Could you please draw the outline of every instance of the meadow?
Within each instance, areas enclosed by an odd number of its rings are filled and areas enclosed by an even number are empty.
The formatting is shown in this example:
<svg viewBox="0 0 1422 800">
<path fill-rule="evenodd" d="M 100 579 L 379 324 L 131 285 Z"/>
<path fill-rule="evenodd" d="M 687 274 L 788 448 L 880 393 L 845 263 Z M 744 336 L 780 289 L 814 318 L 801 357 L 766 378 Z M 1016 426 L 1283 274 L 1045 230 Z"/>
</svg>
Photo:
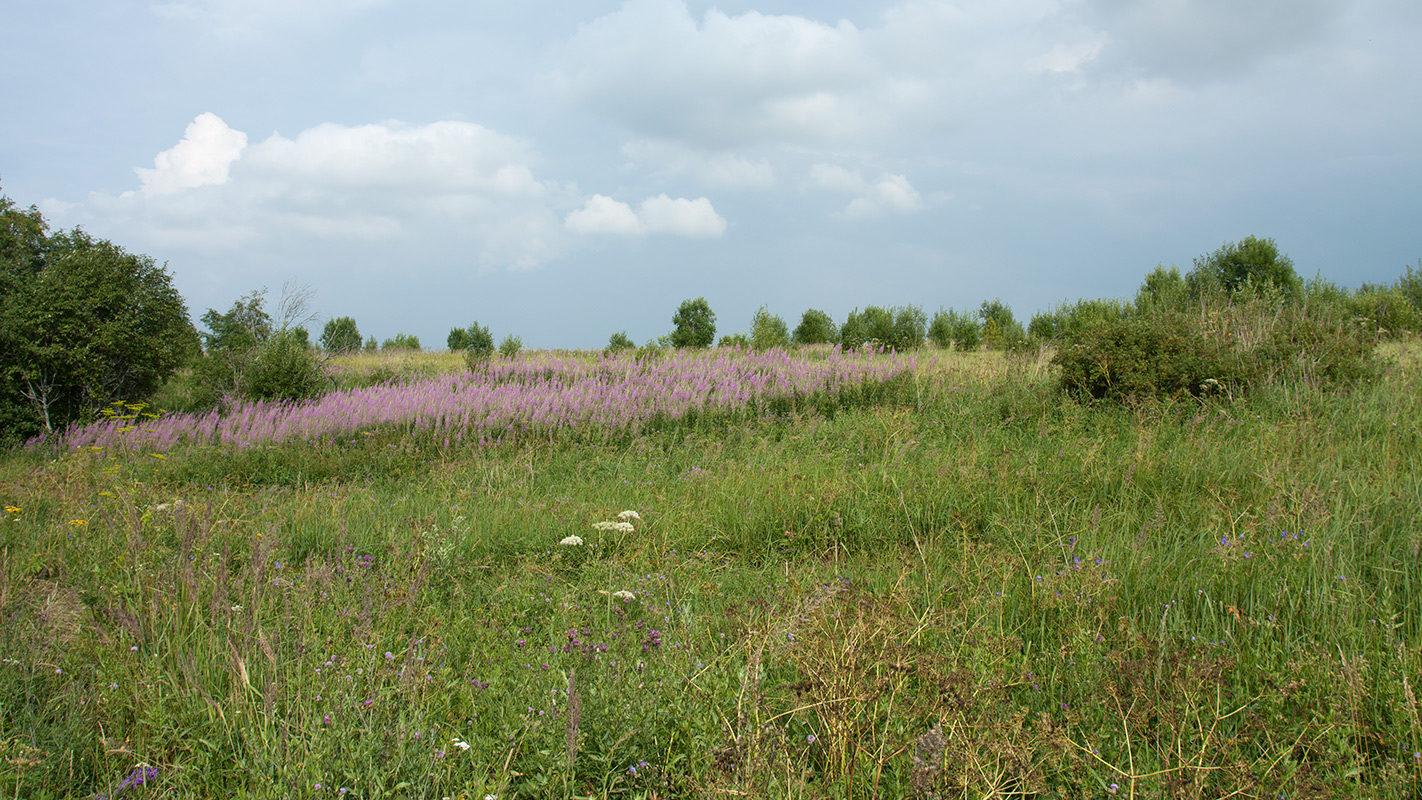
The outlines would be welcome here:
<svg viewBox="0 0 1422 800">
<path fill-rule="evenodd" d="M 0 476 L 0 797 L 324 798 L 1397 797 L 1422 792 L 1422 524 L 1422 346 L 1381 344 L 1386 369 L 1370 383 L 1326 390 L 1279 382 L 1236 397 L 1090 405 L 1065 396 L 1042 355 L 922 350 L 910 359 L 819 350 L 753 355 L 720 348 L 692 357 L 527 353 L 470 376 L 459 357 L 374 355 L 336 361 L 337 384 L 319 417 L 253 405 L 226 437 L 217 418 L 148 415 L 146 407 L 118 405 L 108 422 L 3 456 Z M 382 398 L 413 413 L 361 417 Z"/>
</svg>

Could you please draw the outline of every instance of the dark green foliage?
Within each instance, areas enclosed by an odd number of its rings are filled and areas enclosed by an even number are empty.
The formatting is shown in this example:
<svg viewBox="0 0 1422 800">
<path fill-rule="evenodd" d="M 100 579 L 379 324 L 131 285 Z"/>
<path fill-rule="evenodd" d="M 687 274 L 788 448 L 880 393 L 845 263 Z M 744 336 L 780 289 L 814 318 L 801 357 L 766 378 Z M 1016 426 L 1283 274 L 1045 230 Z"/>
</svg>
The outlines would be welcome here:
<svg viewBox="0 0 1422 800">
<path fill-rule="evenodd" d="M 422 349 L 421 345 L 417 336 L 399 332 L 393 337 L 382 341 L 381 346 L 381 350 L 396 350 L 419 351 Z"/>
<path fill-rule="evenodd" d="M 715 340 L 715 315 L 704 296 L 683 301 L 672 319 L 675 328 L 670 335 L 671 345 L 678 348 L 708 348 Z"/>
<path fill-rule="evenodd" d="M 452 328 L 447 337 L 447 347 L 449 351 L 454 352 L 465 350 L 469 348 L 468 333 L 467 329 L 458 327 Z"/>
<path fill-rule="evenodd" d="M 941 308 L 934 315 L 926 336 L 941 348 L 952 347 L 960 351 L 975 350 L 981 343 L 981 325 L 976 316 L 968 312 L 960 312 L 951 308 L 946 310 Z"/>
<path fill-rule="evenodd" d="M 767 306 L 762 305 L 757 311 L 751 321 L 750 340 L 752 347 L 758 350 L 787 347 L 790 343 L 790 336 L 786 322 L 780 317 L 769 313 Z"/>
<path fill-rule="evenodd" d="M 807 309 L 803 314 L 800 322 L 795 329 L 792 335 L 792 339 L 795 344 L 833 344 L 839 341 L 839 332 L 830 315 L 823 311 L 816 309 Z"/>
<path fill-rule="evenodd" d="M 1366 284 L 1346 300 L 1347 307 L 1364 333 L 1375 339 L 1395 339 L 1407 332 L 1413 332 L 1422 328 L 1422 310 L 1410 302 L 1407 296 L 1399 286 L 1388 287 Z"/>
<path fill-rule="evenodd" d="M 494 350 L 494 340 L 490 329 L 486 326 L 480 325 L 477 321 L 473 321 L 465 331 L 463 349 L 468 351 L 471 357 L 482 359 L 490 358 Z"/>
<path fill-rule="evenodd" d="M 1010 308 L 998 299 L 983 302 L 978 313 L 982 321 L 982 332 L 983 340 L 990 349 L 1001 350 L 1014 350 L 1026 344 L 1026 332 L 1014 316 Z"/>
<path fill-rule="evenodd" d="M 614 354 L 629 350 L 635 349 L 636 345 L 624 331 L 614 332 L 610 337 L 608 344 L 604 351 L 607 354 Z"/>
<path fill-rule="evenodd" d="M 253 400 L 301 400 L 318 398 L 328 388 L 329 382 L 325 375 L 320 362 L 312 352 L 308 342 L 299 333 L 302 329 L 298 328 L 276 332 L 254 350 L 250 361 L 244 391 L 246 397 Z"/>
<path fill-rule="evenodd" d="M 43 430 L 58 430 L 71 422 L 85 420 L 114 400 L 136 401 L 148 398 L 168 376 L 197 352 L 199 341 L 168 273 L 147 256 L 132 254 L 106 240 L 96 240 L 80 229 L 47 236 L 44 221 L 36 210 L 16 210 L 12 201 L 0 195 L 0 366 L 0 440 L 9 444 Z"/>
<path fill-rule="evenodd" d="M 865 346 L 890 348 L 900 352 L 919 348 L 924 340 L 927 323 L 926 315 L 919 307 L 910 305 L 901 307 L 887 308 L 868 306 L 862 312 L 857 309 L 851 311 L 840 329 L 841 339 L 846 349 Z"/>
<path fill-rule="evenodd" d="M 1052 360 L 1061 369 L 1060 386 L 1081 398 L 1132 403 L 1156 397 L 1179 397 L 1235 388 L 1224 382 L 1239 371 L 1228 359 L 1229 355 L 1194 329 L 1184 315 L 1169 314 L 1145 318 L 1102 320 L 1076 333 L 1064 342 Z"/>
<path fill-rule="evenodd" d="M 236 400 L 300 400 L 318 397 L 331 386 L 324 372 L 324 362 L 311 347 L 307 331 L 301 327 L 275 327 L 264 307 L 265 292 L 260 289 L 242 297 L 224 314 L 210 308 L 201 318 L 209 330 L 203 334 L 208 345 L 206 354 L 192 367 L 196 381 L 192 389 L 192 403 L 198 407 L 211 407 Z"/>
<path fill-rule="evenodd" d="M 326 322 L 320 341 L 322 347 L 329 352 L 335 354 L 346 354 L 356 352 L 361 348 L 362 338 L 355 321 L 352 317 L 339 317 Z"/>
<path fill-rule="evenodd" d="M 721 337 L 717 343 L 717 347 L 732 347 L 744 349 L 752 349 L 752 343 L 750 337 L 744 333 L 738 332 L 737 333 L 725 334 Z"/>
<path fill-rule="evenodd" d="M 501 357 L 508 359 L 516 357 L 522 348 L 522 341 L 520 337 L 510 334 L 500 341 L 498 350 Z"/>
<path fill-rule="evenodd" d="M 1271 287 L 1289 298 L 1296 298 L 1303 287 L 1289 256 L 1280 253 L 1274 241 L 1250 236 L 1236 243 L 1227 243 L 1211 254 L 1195 259 L 1194 268 L 1185 278 L 1192 299 L 1199 300 L 1218 290 L 1232 296 L 1240 294 L 1258 294 Z"/>
<path fill-rule="evenodd" d="M 378 343 L 375 337 L 373 335 L 366 339 L 366 340 L 362 347 L 362 350 L 367 353 L 373 353 L 378 351 Z"/>
<path fill-rule="evenodd" d="M 1182 312 L 1190 305 L 1190 289 L 1178 268 L 1173 266 L 1168 269 L 1159 265 L 1147 274 L 1137 294 L 1135 301 L 1135 308 L 1141 312 L 1173 310 Z"/>
<path fill-rule="evenodd" d="M 207 330 L 202 333 L 204 347 L 210 355 L 215 352 L 241 353 L 250 352 L 267 339 L 273 331 L 272 317 L 264 310 L 265 289 L 255 291 L 239 299 L 227 313 L 220 313 L 211 308 L 199 318 Z"/>
<path fill-rule="evenodd" d="M 1120 319 L 1131 315 L 1134 309 L 1118 300 L 1079 300 L 1074 303 L 1064 303 L 1060 306 L 1034 315 L 1027 329 L 1028 336 L 1039 341 L 1052 342 L 1075 336 L 1097 322 Z"/>
</svg>

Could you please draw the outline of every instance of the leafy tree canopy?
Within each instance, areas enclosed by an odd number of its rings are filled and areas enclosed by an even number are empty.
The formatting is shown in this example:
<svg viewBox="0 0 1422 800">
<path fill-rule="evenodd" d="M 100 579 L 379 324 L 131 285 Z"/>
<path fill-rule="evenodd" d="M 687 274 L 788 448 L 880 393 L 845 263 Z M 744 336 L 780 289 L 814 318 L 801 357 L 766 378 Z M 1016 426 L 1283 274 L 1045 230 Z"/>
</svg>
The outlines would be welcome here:
<svg viewBox="0 0 1422 800">
<path fill-rule="evenodd" d="M 715 315 L 705 297 L 684 300 L 671 320 L 675 326 L 670 336 L 671 345 L 678 348 L 703 348 L 711 346 L 715 340 Z"/>
<path fill-rule="evenodd" d="M 1236 243 L 1227 243 L 1213 253 L 1195 259 L 1194 268 L 1186 278 L 1193 297 L 1198 298 L 1216 287 L 1232 295 L 1248 289 L 1257 294 L 1272 286 L 1288 297 L 1298 296 L 1303 283 L 1295 271 L 1291 258 L 1280 252 L 1274 240 L 1249 236 Z"/>
<path fill-rule="evenodd" d="M 795 344 L 832 344 L 838 342 L 840 337 L 839 330 L 828 313 L 814 308 L 805 310 L 799 323 L 791 336 Z"/>
<path fill-rule="evenodd" d="M 361 350 L 362 338 L 355 321 L 352 317 L 344 316 L 326 321 L 320 340 L 321 346 L 329 352 L 339 354 L 355 352 Z"/>
<path fill-rule="evenodd" d="M 148 398 L 168 376 L 196 353 L 199 342 L 182 299 L 172 285 L 170 274 L 147 256 L 131 253 L 106 240 L 95 239 L 79 228 L 50 235 L 39 211 L 17 209 L 10 199 L 0 195 L 0 366 L 0 437 L 10 441 L 86 419 L 114 400 L 136 401 Z"/>
</svg>

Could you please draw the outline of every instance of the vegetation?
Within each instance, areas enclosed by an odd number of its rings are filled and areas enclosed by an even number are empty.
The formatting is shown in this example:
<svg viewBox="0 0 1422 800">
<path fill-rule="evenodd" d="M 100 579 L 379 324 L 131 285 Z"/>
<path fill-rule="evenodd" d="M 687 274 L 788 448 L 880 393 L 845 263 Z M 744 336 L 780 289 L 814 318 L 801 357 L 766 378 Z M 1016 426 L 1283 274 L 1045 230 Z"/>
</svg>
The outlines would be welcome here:
<svg viewBox="0 0 1422 800">
<path fill-rule="evenodd" d="M 635 349 L 636 345 L 630 338 L 625 331 L 614 332 L 609 338 L 609 342 L 603 352 L 607 354 L 615 354 Z"/>
<path fill-rule="evenodd" d="M 181 297 L 173 287 L 169 273 L 147 256 L 132 254 L 106 240 L 95 239 L 80 229 L 51 234 L 37 209 L 19 210 L 10 199 L 0 194 L 0 447 L 12 445 L 38 433 L 61 430 L 74 421 L 87 421 L 116 397 L 148 397 L 198 350 L 198 340 Z"/>
<path fill-rule="evenodd" d="M 750 340 L 751 346 L 758 350 L 789 347 L 791 343 L 790 335 L 787 324 L 781 317 L 771 314 L 766 306 L 761 306 L 752 318 L 750 333 Z"/>
<path fill-rule="evenodd" d="M 392 350 L 419 351 L 423 349 L 417 336 L 400 332 L 393 337 L 383 340 L 380 346 L 380 350 Z"/>
<path fill-rule="evenodd" d="M 704 297 L 684 301 L 679 307 L 672 319 L 674 328 L 669 337 L 669 345 L 678 348 L 708 348 L 715 340 L 715 315 Z"/>
<path fill-rule="evenodd" d="M 274 321 L 265 309 L 265 290 L 255 291 L 241 298 L 224 314 L 210 308 L 201 318 L 207 329 L 202 335 L 207 352 L 192 365 L 196 380 L 189 390 L 188 408 L 205 410 L 242 401 L 282 400 L 286 401 L 309 400 L 320 396 L 330 385 L 324 370 L 324 362 L 311 347 L 304 327 L 293 324 L 308 316 L 309 293 L 305 288 L 288 286 L 279 304 L 278 319 Z"/>
<path fill-rule="evenodd" d="M 832 344 L 839 342 L 840 338 L 838 328 L 826 312 L 816 309 L 808 309 L 803 313 L 801 321 L 795 329 L 792 335 L 793 343 L 797 345 Z"/>
<path fill-rule="evenodd" d="M 1153 270 L 1133 301 L 1080 300 L 1034 316 L 1026 331 L 998 300 L 971 312 L 870 307 L 848 315 L 843 340 L 878 348 L 706 349 L 715 323 L 703 298 L 678 310 L 679 351 L 612 337 L 607 352 L 528 352 L 510 335 L 499 358 L 395 348 L 333 357 L 320 399 L 235 404 L 223 413 L 160 413 L 140 402 L 108 402 L 91 422 L 0 457 L 0 797 L 559 797 L 1396 797 L 1422 794 L 1422 585 L 1415 501 L 1422 489 L 1422 347 L 1415 338 L 1422 276 L 1348 291 L 1318 279 L 1291 287 L 1260 267 L 1231 288 L 1219 251 L 1188 272 Z M 254 392 L 268 363 L 312 357 L 290 292 L 270 319 L 259 291 L 203 318 L 208 355 L 159 394 L 224 363 Z M 35 237 L 31 214 L 0 230 L 0 256 Z M 807 310 L 792 340 L 806 346 L 834 323 Z M 914 355 L 926 335 L 947 352 Z"/>
<path fill-rule="evenodd" d="M 330 353 L 339 355 L 356 352 L 361 349 L 362 339 L 355 320 L 347 316 L 328 320 L 324 328 L 320 341 L 321 346 Z"/>
</svg>

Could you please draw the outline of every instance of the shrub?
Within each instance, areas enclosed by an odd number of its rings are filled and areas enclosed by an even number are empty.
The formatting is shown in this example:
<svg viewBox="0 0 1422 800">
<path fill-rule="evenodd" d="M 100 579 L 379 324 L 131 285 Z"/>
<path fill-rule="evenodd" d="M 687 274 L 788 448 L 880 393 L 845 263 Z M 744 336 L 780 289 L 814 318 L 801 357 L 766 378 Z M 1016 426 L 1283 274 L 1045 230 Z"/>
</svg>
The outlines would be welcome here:
<svg viewBox="0 0 1422 800">
<path fill-rule="evenodd" d="M 614 332 L 610 337 L 608 344 L 604 350 L 604 354 L 614 354 L 637 348 L 635 344 L 626 333 L 625 331 Z"/>
<path fill-rule="evenodd" d="M 1364 334 L 1374 339 L 1396 339 L 1406 332 L 1418 330 L 1422 311 L 1410 303 L 1405 293 L 1398 286 L 1386 287 L 1366 284 L 1347 299 L 1346 305 Z"/>
<path fill-rule="evenodd" d="M 977 349 L 981 342 L 981 330 L 979 321 L 975 316 L 967 312 L 960 312 L 950 308 L 946 310 L 941 308 L 934 315 L 926 336 L 940 347 L 947 348 L 951 346 L 961 351 Z"/>
<path fill-rule="evenodd" d="M 396 334 L 393 338 L 384 340 L 381 344 L 381 350 L 398 350 L 419 351 L 422 349 L 418 337 L 401 332 Z"/>
<path fill-rule="evenodd" d="M 1195 259 L 1194 269 L 1184 278 L 1192 300 L 1206 299 L 1217 290 L 1231 296 L 1244 295 L 1256 295 L 1272 287 L 1290 299 L 1296 299 L 1300 293 L 1302 285 L 1289 257 L 1281 253 L 1273 240 L 1249 236 L 1237 243 L 1227 243 L 1213 253 Z"/>
<path fill-rule="evenodd" d="M 704 297 L 684 300 L 671 320 L 675 326 L 670 336 L 670 344 L 677 348 L 708 348 L 715 340 L 715 315 Z"/>
<path fill-rule="evenodd" d="M 721 337 L 717 343 L 717 347 L 733 347 L 750 350 L 752 346 L 752 341 L 745 333 L 739 333 L 726 334 Z"/>
<path fill-rule="evenodd" d="M 752 319 L 750 334 L 751 345 L 758 350 L 787 347 L 790 343 L 790 336 L 786 322 L 780 317 L 769 313 L 768 308 L 763 305 L 757 310 Z"/>
<path fill-rule="evenodd" d="M 982 320 L 982 337 L 989 349 L 1009 350 L 1016 349 L 1026 344 L 1026 333 L 1021 324 L 1015 318 L 1010 308 L 998 299 L 983 301 L 979 311 L 979 316 Z"/>
<path fill-rule="evenodd" d="M 469 345 L 467 329 L 458 327 L 452 328 L 447 337 L 447 347 L 449 351 L 456 352 L 468 349 Z"/>
<path fill-rule="evenodd" d="M 1124 318 L 1133 314 L 1133 308 L 1117 300 L 1079 300 L 1074 303 L 1064 303 L 1060 306 L 1034 315 L 1027 329 L 1027 336 L 1040 341 L 1054 342 L 1076 335 L 1097 322 Z"/>
<path fill-rule="evenodd" d="M 329 352 L 335 354 L 344 354 L 356 352 L 361 348 L 362 338 L 354 319 L 348 316 L 328 320 L 319 341 L 322 347 Z"/>
<path fill-rule="evenodd" d="M 520 337 L 510 334 L 501 341 L 498 349 L 500 356 L 506 359 L 513 359 L 518 355 L 522 348 L 522 341 Z"/>
<path fill-rule="evenodd" d="M 378 350 L 378 344 L 376 339 L 372 334 L 365 342 L 362 348 L 364 352 L 373 353 Z"/>
<path fill-rule="evenodd" d="M 1159 265 L 1146 275 L 1135 299 L 1135 308 L 1142 313 L 1154 311 L 1184 311 L 1190 304 L 1190 291 L 1185 279 L 1174 265 L 1169 270 Z"/>
<path fill-rule="evenodd" d="M 851 311 L 840 330 L 841 341 L 847 349 L 866 345 L 904 351 L 915 349 L 923 344 L 927 322 L 926 315 L 918 306 L 909 306 L 886 308 L 867 306 L 862 312 L 857 309 Z"/>
<path fill-rule="evenodd" d="M 323 363 L 296 329 L 285 329 L 277 332 L 255 349 L 248 370 L 244 395 L 250 400 L 301 400 L 317 398 L 323 394 L 329 382 L 324 373 Z"/>
<path fill-rule="evenodd" d="M 491 357 L 494 351 L 494 340 L 490 328 L 480 325 L 477 321 L 473 321 L 465 332 L 465 345 L 463 349 L 467 350 L 472 358 L 486 360 Z"/>
<path fill-rule="evenodd" d="M 1060 384 L 1066 391 L 1082 398 L 1133 403 L 1155 397 L 1178 397 L 1234 388 L 1222 380 L 1237 371 L 1225 363 L 1224 354 L 1191 325 L 1182 314 L 1163 314 L 1131 319 L 1101 320 L 1065 340 L 1051 361 L 1061 368 Z"/>
<path fill-rule="evenodd" d="M 839 341 L 839 332 L 832 319 L 826 312 L 816 309 L 808 309 L 803 313 L 801 321 L 792 334 L 792 339 L 795 344 L 832 344 Z"/>
</svg>

